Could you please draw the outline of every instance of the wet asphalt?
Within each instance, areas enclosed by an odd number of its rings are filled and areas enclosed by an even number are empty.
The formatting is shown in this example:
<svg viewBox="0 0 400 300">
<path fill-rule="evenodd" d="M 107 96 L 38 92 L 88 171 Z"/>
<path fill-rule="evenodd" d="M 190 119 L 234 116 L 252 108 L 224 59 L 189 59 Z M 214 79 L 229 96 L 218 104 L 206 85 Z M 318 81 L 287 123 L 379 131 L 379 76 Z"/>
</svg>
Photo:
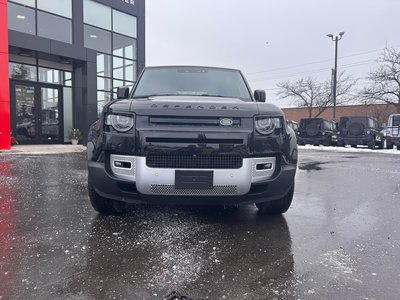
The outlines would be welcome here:
<svg viewBox="0 0 400 300">
<path fill-rule="evenodd" d="M 0 154 L 0 299 L 162 299 L 173 292 L 195 299 L 399 299 L 400 284 L 400 156 L 380 153 L 339 153 L 308 150 L 301 150 L 294 201 L 288 212 L 281 217 L 261 216 L 253 205 L 235 208 L 213 207 L 165 207 L 137 206 L 124 216 L 100 216 L 90 207 L 86 185 L 87 173 L 84 153 L 50 155 Z"/>
</svg>

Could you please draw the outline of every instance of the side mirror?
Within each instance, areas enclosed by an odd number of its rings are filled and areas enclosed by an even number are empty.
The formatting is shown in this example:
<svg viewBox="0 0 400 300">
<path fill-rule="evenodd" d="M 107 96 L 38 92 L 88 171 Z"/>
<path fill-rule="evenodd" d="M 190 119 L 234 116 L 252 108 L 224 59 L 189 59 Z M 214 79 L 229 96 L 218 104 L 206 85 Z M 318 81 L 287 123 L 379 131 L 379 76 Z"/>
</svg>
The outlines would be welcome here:
<svg viewBox="0 0 400 300">
<path fill-rule="evenodd" d="M 266 100 L 266 94 L 264 90 L 255 90 L 254 93 L 254 97 L 257 103 L 258 102 L 265 102 Z"/>
<path fill-rule="evenodd" d="M 118 87 L 117 90 L 117 99 L 125 99 L 129 97 L 129 87 L 123 86 L 122 87 Z"/>
</svg>

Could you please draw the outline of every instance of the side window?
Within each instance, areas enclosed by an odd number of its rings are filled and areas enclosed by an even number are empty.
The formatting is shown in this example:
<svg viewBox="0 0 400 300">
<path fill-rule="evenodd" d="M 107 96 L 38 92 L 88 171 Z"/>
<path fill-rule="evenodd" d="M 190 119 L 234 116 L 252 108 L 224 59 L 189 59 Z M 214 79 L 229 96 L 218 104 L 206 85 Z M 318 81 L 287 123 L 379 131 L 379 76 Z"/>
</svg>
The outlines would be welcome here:
<svg viewBox="0 0 400 300">
<path fill-rule="evenodd" d="M 393 116 L 392 119 L 392 126 L 400 126 L 400 115 L 395 115 L 397 116 Z"/>
<path fill-rule="evenodd" d="M 368 119 L 368 127 L 373 128 L 374 127 L 373 120 L 372 119 Z"/>
<path fill-rule="evenodd" d="M 347 127 L 347 123 L 349 119 L 347 117 L 344 117 L 340 118 L 340 128 L 345 128 Z"/>
</svg>

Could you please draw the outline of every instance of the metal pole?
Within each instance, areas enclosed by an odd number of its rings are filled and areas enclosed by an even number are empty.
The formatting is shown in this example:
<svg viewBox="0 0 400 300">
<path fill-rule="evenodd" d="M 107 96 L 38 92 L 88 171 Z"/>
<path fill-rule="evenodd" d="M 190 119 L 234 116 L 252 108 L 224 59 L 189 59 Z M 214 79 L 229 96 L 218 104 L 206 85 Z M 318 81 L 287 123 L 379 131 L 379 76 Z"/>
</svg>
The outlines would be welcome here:
<svg viewBox="0 0 400 300">
<path fill-rule="evenodd" d="M 336 102 L 337 84 L 337 69 L 338 45 L 338 36 L 336 36 L 334 42 L 335 40 L 335 62 L 334 73 L 333 92 L 333 120 L 336 121 Z"/>
</svg>

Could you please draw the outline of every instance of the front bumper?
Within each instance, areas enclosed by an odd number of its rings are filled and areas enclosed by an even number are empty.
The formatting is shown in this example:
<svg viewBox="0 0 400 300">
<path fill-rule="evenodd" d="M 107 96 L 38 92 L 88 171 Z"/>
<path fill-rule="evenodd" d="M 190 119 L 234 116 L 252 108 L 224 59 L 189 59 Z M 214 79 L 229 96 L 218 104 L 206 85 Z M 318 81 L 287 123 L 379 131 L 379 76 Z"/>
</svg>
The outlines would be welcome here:
<svg viewBox="0 0 400 300">
<path fill-rule="evenodd" d="M 340 136 L 339 141 L 341 144 L 350 145 L 367 145 L 372 142 L 375 142 L 375 140 L 373 136 L 359 136 L 357 137 L 341 137 Z"/>
<path fill-rule="evenodd" d="M 297 139 L 297 143 L 300 144 L 320 144 L 325 144 L 329 141 L 328 136 L 316 137 L 299 137 L 298 135 Z"/>
<path fill-rule="evenodd" d="M 238 169 L 214 169 L 213 187 L 209 189 L 179 189 L 175 187 L 175 169 L 161 168 L 151 168 L 146 165 L 146 157 L 132 156 L 111 155 L 109 162 L 105 163 L 88 161 L 88 180 L 98 194 L 104 197 L 130 203 L 173 204 L 183 204 L 192 205 L 196 204 L 207 205 L 215 204 L 222 205 L 233 205 L 245 203 L 255 203 L 276 200 L 283 197 L 293 185 L 296 169 L 296 164 L 279 165 L 279 161 L 276 157 L 249 158 L 243 159 L 243 166 Z M 264 170 L 257 170 L 257 164 L 270 164 L 272 168 Z M 115 161 L 126 162 L 127 169 L 115 167 Z"/>
<path fill-rule="evenodd" d="M 400 137 L 391 137 L 387 136 L 386 138 L 386 142 L 389 143 L 390 143 L 397 146 L 398 148 L 400 145 Z"/>
</svg>

